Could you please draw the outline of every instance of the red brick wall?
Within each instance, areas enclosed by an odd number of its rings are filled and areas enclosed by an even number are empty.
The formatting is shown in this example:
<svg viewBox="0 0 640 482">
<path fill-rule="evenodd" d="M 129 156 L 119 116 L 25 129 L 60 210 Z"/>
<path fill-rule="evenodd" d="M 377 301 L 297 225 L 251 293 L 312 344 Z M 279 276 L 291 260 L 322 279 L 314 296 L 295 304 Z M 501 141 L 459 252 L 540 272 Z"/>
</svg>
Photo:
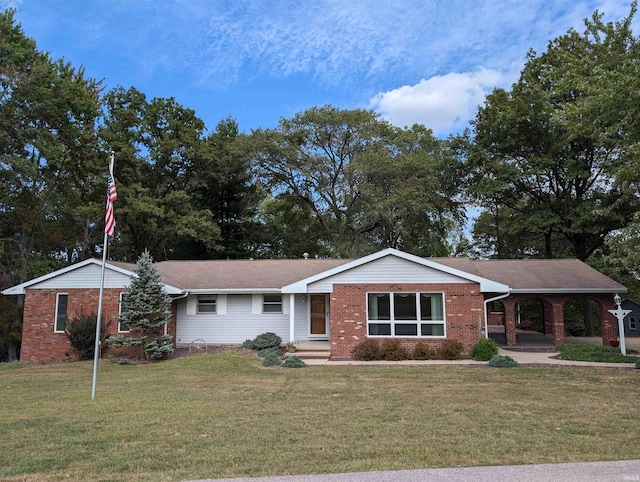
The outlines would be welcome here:
<svg viewBox="0 0 640 482">
<path fill-rule="evenodd" d="M 98 309 L 99 289 L 27 289 L 25 294 L 22 336 L 20 359 L 24 361 L 39 363 L 64 361 L 73 359 L 73 354 L 66 333 L 54 333 L 56 302 L 56 293 L 68 293 L 68 306 L 67 313 L 69 320 L 80 314 L 81 308 L 84 314 L 96 313 Z M 114 317 L 119 313 L 119 295 L 125 289 L 105 289 L 103 297 L 103 308 L 102 323 L 106 328 L 107 335 L 116 335 L 118 326 L 117 322 Z M 175 307 L 172 306 L 172 320 L 169 326 L 169 333 L 175 336 Z M 103 348 L 103 355 L 107 351 Z"/>
<path fill-rule="evenodd" d="M 352 358 L 352 350 L 361 342 L 367 338 L 367 303 L 366 296 L 367 292 L 444 292 L 446 323 L 446 339 L 417 337 L 405 338 L 396 338 L 407 350 L 412 350 L 417 342 L 423 342 L 436 351 L 448 340 L 459 340 L 464 346 L 464 356 L 468 355 L 471 347 L 479 338 L 479 318 L 483 317 L 483 296 L 479 291 L 479 285 L 475 283 L 457 283 L 455 284 L 335 284 L 331 296 L 330 310 L 331 330 L 331 358 Z M 382 342 L 384 338 L 375 337 Z"/>
</svg>

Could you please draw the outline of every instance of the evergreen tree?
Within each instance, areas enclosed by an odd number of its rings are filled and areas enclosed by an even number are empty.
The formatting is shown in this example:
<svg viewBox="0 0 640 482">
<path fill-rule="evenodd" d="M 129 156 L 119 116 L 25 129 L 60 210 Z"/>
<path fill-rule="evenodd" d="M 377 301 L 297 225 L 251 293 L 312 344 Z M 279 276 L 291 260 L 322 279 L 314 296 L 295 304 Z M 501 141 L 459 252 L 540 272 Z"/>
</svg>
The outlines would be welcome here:
<svg viewBox="0 0 640 482">
<path fill-rule="evenodd" d="M 152 257 L 146 249 L 137 262 L 131 284 L 126 290 L 122 302 L 122 313 L 116 317 L 117 321 L 122 324 L 126 324 L 131 330 L 131 336 L 124 335 L 112 338 L 110 343 L 115 346 L 139 346 L 141 354 L 145 359 L 158 359 L 173 352 L 170 335 L 159 335 L 160 328 L 169 322 L 171 315 L 169 308 L 171 303 L 170 297 L 165 293 L 160 275 L 154 267 Z"/>
</svg>

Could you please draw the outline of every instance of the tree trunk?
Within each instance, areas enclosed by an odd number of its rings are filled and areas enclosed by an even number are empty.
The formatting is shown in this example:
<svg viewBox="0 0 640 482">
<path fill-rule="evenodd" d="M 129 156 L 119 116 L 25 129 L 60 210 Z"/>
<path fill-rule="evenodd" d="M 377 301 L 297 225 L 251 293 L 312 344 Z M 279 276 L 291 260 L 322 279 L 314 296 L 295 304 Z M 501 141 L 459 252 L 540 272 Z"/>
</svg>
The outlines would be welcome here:
<svg viewBox="0 0 640 482">
<path fill-rule="evenodd" d="M 9 362 L 16 361 L 18 360 L 17 349 L 17 344 L 13 341 L 9 341 L 7 348 L 8 360 Z"/>
</svg>

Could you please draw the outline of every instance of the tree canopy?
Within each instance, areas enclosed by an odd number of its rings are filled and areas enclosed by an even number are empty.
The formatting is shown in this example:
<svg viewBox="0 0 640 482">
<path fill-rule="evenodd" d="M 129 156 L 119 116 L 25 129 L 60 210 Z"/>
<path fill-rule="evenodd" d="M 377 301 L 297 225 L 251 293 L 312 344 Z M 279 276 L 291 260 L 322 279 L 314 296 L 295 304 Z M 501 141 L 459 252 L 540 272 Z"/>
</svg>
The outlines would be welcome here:
<svg viewBox="0 0 640 482">
<path fill-rule="evenodd" d="M 471 195 L 490 212 L 508 215 L 508 229 L 502 228 L 502 234 L 525 233 L 530 237 L 529 244 L 537 246 L 538 256 L 572 255 L 584 261 L 604 245 L 608 235 L 627 226 L 640 206 L 638 191 L 638 171 L 630 167 L 638 164 L 638 105 L 628 101 L 638 97 L 638 39 L 632 35 L 630 25 L 636 10 L 635 3 L 628 17 L 617 23 L 605 23 L 597 11 L 587 23 L 583 35 L 573 30 L 549 43 L 547 50 L 541 55 L 531 52 L 519 79 L 510 90 L 497 89 L 489 96 L 473 122 L 473 135 L 469 145 L 468 158 L 472 170 Z M 512 246 L 518 237 L 508 240 Z M 497 256 L 513 254 L 497 252 Z"/>
</svg>

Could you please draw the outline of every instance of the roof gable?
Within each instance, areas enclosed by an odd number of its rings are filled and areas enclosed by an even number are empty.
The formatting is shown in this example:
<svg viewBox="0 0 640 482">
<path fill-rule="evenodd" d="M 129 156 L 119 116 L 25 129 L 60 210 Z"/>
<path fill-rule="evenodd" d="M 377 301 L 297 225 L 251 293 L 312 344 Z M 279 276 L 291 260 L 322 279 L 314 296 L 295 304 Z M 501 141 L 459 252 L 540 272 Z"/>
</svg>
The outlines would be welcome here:
<svg viewBox="0 0 640 482">
<path fill-rule="evenodd" d="M 506 292 L 510 290 L 508 286 L 459 269 L 441 264 L 434 261 L 409 254 L 392 248 L 389 248 L 349 262 L 329 270 L 298 281 L 289 285 L 282 287 L 282 293 L 288 293 L 307 292 L 309 285 L 346 272 L 388 257 L 394 257 L 411 263 L 418 266 L 442 273 L 444 276 L 448 275 L 457 279 L 469 282 L 475 282 L 480 284 L 480 291 L 485 292 Z M 452 278 L 448 278 L 450 282 Z"/>
<path fill-rule="evenodd" d="M 37 289 L 56 288 L 72 289 L 77 288 L 100 288 L 100 283 L 102 262 L 92 258 L 66 267 L 43 276 L 25 282 L 2 291 L 2 295 L 23 295 L 26 289 L 33 288 Z M 129 283 L 130 277 L 134 275 L 133 271 L 125 268 L 127 266 L 136 266 L 123 263 L 107 263 L 105 265 L 105 288 L 125 288 Z M 169 294 L 179 294 L 183 291 L 165 283 L 165 291 Z"/>
</svg>

